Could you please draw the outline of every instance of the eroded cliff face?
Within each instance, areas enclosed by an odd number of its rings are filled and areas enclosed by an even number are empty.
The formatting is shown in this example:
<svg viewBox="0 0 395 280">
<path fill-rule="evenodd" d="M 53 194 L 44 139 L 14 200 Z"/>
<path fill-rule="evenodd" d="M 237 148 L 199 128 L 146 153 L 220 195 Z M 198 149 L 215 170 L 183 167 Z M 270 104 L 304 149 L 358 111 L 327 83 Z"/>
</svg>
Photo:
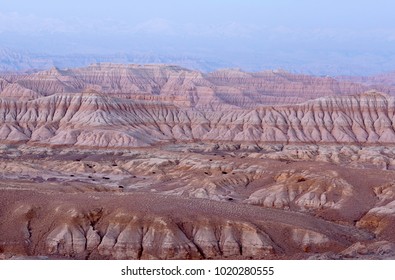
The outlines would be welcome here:
<svg viewBox="0 0 395 280">
<path fill-rule="evenodd" d="M 174 141 L 205 141 L 302 142 L 342 143 L 347 142 L 370 143 L 390 143 L 395 136 L 393 124 L 394 112 L 394 100 L 392 96 L 371 91 L 365 94 L 369 87 L 349 82 L 339 82 L 331 78 L 322 78 L 278 72 L 246 73 L 236 70 L 224 70 L 206 74 L 173 66 L 152 66 L 97 64 L 86 68 L 63 70 L 56 69 L 23 76 L 3 76 L 0 85 L 0 140 L 11 142 L 27 142 L 33 144 L 114 147 L 147 146 L 158 143 Z"/>
<path fill-rule="evenodd" d="M 351 96 L 323 97 L 295 105 L 258 107 L 254 109 L 233 109 L 227 106 L 213 110 L 184 107 L 176 103 L 153 101 L 140 101 L 118 98 L 91 90 L 85 93 L 64 93 L 28 100 L 34 96 L 26 92 L 18 91 L 22 96 L 19 100 L 0 98 L 0 140 L 10 142 L 25 142 L 31 144 L 112 147 L 136 147 L 176 141 L 222 141 L 237 142 L 322 143 L 392 143 L 395 138 L 394 126 L 395 98 L 388 95 L 372 92 Z"/>
<path fill-rule="evenodd" d="M 56 194 L 27 192 L 21 193 L 16 190 L 5 195 L 17 195 L 25 200 L 6 207 L 7 215 L 2 214 L 4 235 L 1 236 L 3 254 L 15 253 L 33 255 L 59 256 L 83 259 L 177 259 L 248 258 L 258 259 L 273 258 L 305 252 L 324 252 L 329 249 L 337 251 L 342 248 L 346 248 L 355 242 L 365 240 L 371 237 L 369 233 L 352 227 L 324 221 L 306 215 L 221 202 L 214 202 L 198 199 L 183 199 L 175 197 L 165 197 L 152 194 L 126 194 L 110 195 L 99 193 L 87 196 L 82 193 L 76 198 L 69 194 L 63 194 L 61 201 Z M 40 204 L 38 200 L 44 200 L 47 204 Z M 84 200 L 83 206 L 75 204 Z M 282 223 L 276 222 L 281 217 Z M 181 205 L 183 213 L 179 211 Z"/>
<path fill-rule="evenodd" d="M 43 256 L 51 258 L 102 259 L 204 259 L 223 258 L 244 259 L 394 258 L 395 160 L 395 98 L 391 95 L 370 90 L 370 86 L 324 78 L 278 72 L 246 73 L 236 70 L 223 70 L 207 74 L 171 66 L 150 66 L 98 64 L 86 68 L 63 70 L 56 69 L 27 75 L 3 75 L 0 84 L 0 258 Z"/>
<path fill-rule="evenodd" d="M 175 66 L 161 65 L 133 65 L 105 64 L 101 63 L 82 68 L 62 70 L 54 68 L 50 70 L 28 75 L 21 75 L 17 76 L 3 75 L 1 85 L 2 90 L 15 83 L 24 88 L 45 96 L 61 93 L 72 92 L 76 93 L 91 89 L 118 97 L 138 99 L 179 101 L 183 100 L 192 107 L 212 107 L 214 102 L 216 106 L 230 105 L 242 108 L 252 108 L 260 105 L 292 103 L 330 95 L 363 93 L 370 87 L 346 81 L 340 82 L 330 77 L 316 77 L 305 75 L 297 75 L 279 71 L 269 71 L 257 73 L 248 73 L 237 70 L 226 69 L 207 74 Z"/>
</svg>

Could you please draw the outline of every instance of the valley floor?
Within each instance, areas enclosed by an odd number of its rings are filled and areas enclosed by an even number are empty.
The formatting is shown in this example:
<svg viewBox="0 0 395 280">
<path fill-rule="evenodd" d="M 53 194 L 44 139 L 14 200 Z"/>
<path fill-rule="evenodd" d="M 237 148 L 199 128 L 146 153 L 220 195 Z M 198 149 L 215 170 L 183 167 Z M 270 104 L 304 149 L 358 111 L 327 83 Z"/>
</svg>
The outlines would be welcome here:
<svg viewBox="0 0 395 280">
<path fill-rule="evenodd" d="M 393 234 L 395 223 L 395 147 L 347 145 L 299 145 L 228 143 L 196 143 L 169 144 L 145 148 L 121 149 L 90 149 L 33 147 L 26 145 L 1 145 L 0 150 L 0 258 L 146 259 L 395 259 L 395 238 Z"/>
</svg>

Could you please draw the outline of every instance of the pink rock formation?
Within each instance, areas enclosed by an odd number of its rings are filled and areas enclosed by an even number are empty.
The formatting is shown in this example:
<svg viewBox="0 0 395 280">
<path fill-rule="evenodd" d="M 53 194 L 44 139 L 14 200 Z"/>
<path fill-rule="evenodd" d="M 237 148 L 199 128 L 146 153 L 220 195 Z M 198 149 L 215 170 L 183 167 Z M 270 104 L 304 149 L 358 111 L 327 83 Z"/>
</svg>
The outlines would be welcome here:
<svg viewBox="0 0 395 280">
<path fill-rule="evenodd" d="M 270 72 L 253 74 L 227 70 L 215 72 L 207 75 L 177 67 L 163 66 L 125 66 L 100 64 L 86 68 L 62 71 L 57 69 L 16 78 L 11 83 L 5 82 L 0 95 L 0 139 L 9 142 L 27 142 L 31 144 L 118 147 L 143 146 L 172 141 L 229 141 L 280 142 L 345 143 L 349 142 L 368 143 L 391 143 L 395 135 L 393 125 L 394 97 L 373 92 L 354 95 L 345 94 L 363 92 L 367 88 L 357 84 L 341 83 L 329 78 L 321 78 Z M 298 103 L 297 105 L 267 106 L 274 103 Z"/>
<path fill-rule="evenodd" d="M 17 247 L 26 254 L 58 255 L 75 258 L 146 259 L 170 259 L 233 258 L 269 258 L 304 250 L 308 247 L 316 252 L 324 251 L 331 247 L 346 248 L 355 242 L 369 238 L 369 234 L 351 227 L 323 221 L 311 216 L 254 207 L 247 205 L 237 205 L 199 200 L 187 200 L 169 196 L 164 204 L 162 196 L 145 194 L 134 194 L 119 196 L 110 196 L 104 193 L 98 194 L 98 199 L 89 202 L 83 194 L 76 198 L 71 194 L 62 195 L 63 203 L 57 198 L 59 194 L 54 193 L 50 194 L 28 192 L 24 194 L 19 191 L 13 193 L 1 191 L 5 196 L 16 195 L 24 199 L 24 203 L 12 203 L 4 210 L 12 212 L 2 213 L 3 225 L 7 225 L 7 232 L 19 233 L 12 237 L 7 235 L 0 237 L 3 252 L 15 251 Z M 68 205 L 69 200 L 85 201 L 77 207 Z M 28 206 L 39 203 L 37 199 L 49 202 L 38 207 Z M 280 232 L 290 236 L 288 240 L 277 234 Z M 178 213 L 180 205 L 188 212 Z M 279 224 L 274 223 L 280 216 L 283 222 Z M 348 237 L 343 237 L 347 231 Z M 148 215 L 141 211 L 148 211 Z"/>
<path fill-rule="evenodd" d="M 97 64 L 86 68 L 62 70 L 57 69 L 24 75 L 3 75 L 0 79 L 0 258 L 43 255 L 53 258 L 102 259 L 173 259 L 232 258 L 236 259 L 299 258 L 391 258 L 395 255 L 393 231 L 395 227 L 395 190 L 393 185 L 395 165 L 395 98 L 388 83 L 379 87 L 388 93 L 380 93 L 370 85 L 276 71 L 248 73 L 237 70 L 222 70 L 207 74 L 174 66 Z"/>
</svg>

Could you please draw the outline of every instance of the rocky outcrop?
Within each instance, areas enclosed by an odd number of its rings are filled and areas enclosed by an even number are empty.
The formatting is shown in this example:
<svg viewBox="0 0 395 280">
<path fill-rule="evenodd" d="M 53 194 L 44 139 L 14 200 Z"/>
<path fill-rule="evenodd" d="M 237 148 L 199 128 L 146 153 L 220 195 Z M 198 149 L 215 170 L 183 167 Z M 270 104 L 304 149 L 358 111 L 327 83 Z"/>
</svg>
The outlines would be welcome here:
<svg viewBox="0 0 395 280">
<path fill-rule="evenodd" d="M 91 89 L 123 98 L 140 99 L 151 99 L 184 101 L 189 105 L 195 107 L 209 107 L 226 105 L 241 108 L 253 108 L 259 105 L 293 103 L 330 95 L 364 93 L 369 87 L 346 81 L 340 82 L 332 78 L 292 74 L 280 71 L 270 71 L 255 73 L 248 73 L 237 70 L 227 69 L 205 74 L 176 66 L 160 65 L 127 65 L 102 63 L 83 68 L 61 70 L 56 68 L 28 75 L 15 75 L 11 77 L 3 75 L 5 79 L 18 84 L 43 96 L 67 92 L 81 92 L 87 89 Z"/>
<path fill-rule="evenodd" d="M 278 72 L 246 73 L 234 70 L 227 70 L 204 74 L 174 66 L 150 66 L 99 64 L 85 68 L 66 70 L 53 69 L 29 75 L 2 78 L 0 97 L 0 141 L 13 142 L 27 142 L 31 144 L 92 146 L 101 147 L 126 147 L 147 146 L 159 143 L 178 141 L 208 141 L 304 143 L 392 143 L 395 138 L 394 125 L 394 98 L 388 95 L 372 92 L 361 94 L 367 88 L 357 84 L 341 83 L 329 78 L 321 78 Z"/>
<path fill-rule="evenodd" d="M 78 257 L 94 254 L 101 258 L 120 259 L 193 259 L 229 257 L 259 258 L 275 254 L 274 248 L 278 248 L 273 242 L 268 235 L 252 225 L 245 223 L 237 223 L 227 222 L 227 225 L 215 224 L 205 221 L 195 221 L 195 225 L 188 225 L 192 228 L 184 228 L 187 223 L 175 224 L 171 220 L 158 217 L 145 218 L 133 216 L 123 213 L 124 218 L 129 218 L 130 222 L 111 222 L 103 232 L 93 229 L 91 225 L 87 230 L 62 224 L 50 232 L 46 240 L 47 253 Z"/>
<path fill-rule="evenodd" d="M 395 241 L 393 234 L 395 218 L 395 184 L 391 182 L 386 184 L 375 187 L 374 190 L 378 201 L 362 218 L 358 223 L 358 227 L 368 229 L 372 231 L 379 236 L 388 240 Z"/>
<path fill-rule="evenodd" d="M 334 97 L 322 98 L 293 106 L 263 107 L 252 110 L 232 111 L 228 110 L 216 111 L 191 109 L 161 102 L 139 102 L 111 97 L 92 91 L 87 93 L 58 94 L 29 101 L 0 99 L 0 140 L 11 142 L 27 142 L 31 144 L 115 147 L 145 146 L 157 143 L 177 141 L 220 141 L 270 143 L 274 142 L 287 143 L 391 143 L 395 140 L 394 117 L 395 99 L 388 95 L 373 93 L 344 97 Z"/>
<path fill-rule="evenodd" d="M 234 205 L 230 203 L 220 205 L 202 200 L 193 201 L 171 197 L 162 202 L 163 196 L 143 194 L 117 196 L 99 195 L 97 200 L 90 201 L 86 195 L 80 194 L 77 199 L 85 204 L 69 203 L 76 198 L 69 194 L 63 195 L 63 203 L 55 199 L 58 194 L 41 193 L 29 193 L 27 197 L 22 193 L 15 191 L 24 198 L 24 204 L 12 202 L 6 208 L 8 214 L 2 213 L 1 229 L 5 234 L 0 237 L 3 253 L 15 252 L 16 244 L 6 237 L 8 233 L 13 233 L 15 238 L 21 235 L 20 243 L 26 254 L 31 255 L 60 256 L 73 258 L 128 259 L 176 259 L 249 258 L 260 259 L 306 251 L 321 252 L 330 248 L 337 250 L 350 246 L 350 241 L 366 240 L 370 235 L 366 232 L 328 222 L 321 221 L 314 217 L 276 211 L 245 205 Z M 279 215 L 283 218 L 282 223 L 274 222 Z M 284 236 L 277 234 L 283 232 Z"/>
<path fill-rule="evenodd" d="M 23 256 L 44 256 L 50 258 L 95 259 L 182 259 L 361 258 L 383 254 L 383 258 L 391 258 L 393 250 L 395 217 L 395 190 L 394 186 L 395 152 L 395 98 L 387 94 L 366 90 L 368 86 L 337 82 L 330 78 L 311 77 L 280 72 L 245 73 L 237 70 L 223 70 L 207 74 L 171 66 L 150 66 L 98 64 L 86 68 L 63 70 L 56 69 L 25 75 L 3 75 L 0 84 L 0 258 Z"/>
<path fill-rule="evenodd" d="M 344 203 L 357 203 L 348 201 L 356 198 L 355 192 L 355 188 L 347 182 L 338 176 L 336 172 L 327 171 L 320 174 L 305 172 L 299 173 L 291 170 L 286 172 L 278 174 L 275 178 L 276 183 L 268 188 L 261 189 L 252 193 L 246 202 L 256 205 L 261 205 L 265 207 L 272 207 L 284 209 L 296 209 L 299 211 L 307 211 L 312 209 L 316 210 L 326 208 L 341 209 Z"/>
<path fill-rule="evenodd" d="M 108 259 L 179 259 L 222 258 L 243 259 L 331 257 L 345 257 L 341 252 L 358 242 L 367 246 L 380 241 L 393 242 L 393 216 L 392 209 L 394 173 L 366 161 L 358 169 L 347 163 L 358 154 L 370 154 L 365 160 L 391 156 L 391 148 L 357 147 L 302 145 L 292 146 L 274 144 L 262 146 L 227 144 L 172 144 L 158 147 L 126 149 L 89 149 L 34 147 L 27 145 L 0 145 L 0 166 L 2 179 L 0 183 L 0 232 L 0 250 L 5 258 L 23 256 L 45 256 L 49 258 Z M 329 151 L 337 156 L 339 162 L 320 160 L 320 154 Z M 377 256 L 373 248 L 370 256 Z M 362 258 L 358 252 L 354 258 Z"/>
</svg>

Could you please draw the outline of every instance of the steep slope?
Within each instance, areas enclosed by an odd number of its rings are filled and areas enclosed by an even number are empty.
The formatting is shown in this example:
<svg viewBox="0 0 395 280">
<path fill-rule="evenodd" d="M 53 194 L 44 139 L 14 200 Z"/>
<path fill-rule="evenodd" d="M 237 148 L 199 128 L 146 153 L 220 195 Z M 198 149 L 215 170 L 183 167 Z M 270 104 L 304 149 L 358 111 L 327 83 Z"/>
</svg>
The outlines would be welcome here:
<svg viewBox="0 0 395 280">
<path fill-rule="evenodd" d="M 362 94 L 370 87 L 348 82 L 340 82 L 331 78 L 296 75 L 279 71 L 269 71 L 258 73 L 247 73 L 237 70 L 222 70 L 206 74 L 175 66 L 157 65 L 134 65 L 96 64 L 85 68 L 62 70 L 55 68 L 37 73 L 20 75 L 4 74 L 0 81 L 0 139 L 7 141 L 28 141 L 40 144 L 67 144 L 101 146 L 138 146 L 177 140 L 188 141 L 192 140 L 280 142 L 344 142 L 357 141 L 363 143 L 390 142 L 393 135 L 392 121 L 393 97 L 374 93 Z"/>
<path fill-rule="evenodd" d="M 372 88 L 360 84 L 347 81 L 338 81 L 333 78 L 291 74 L 286 72 L 276 71 L 270 71 L 255 73 L 250 73 L 228 69 L 205 74 L 176 66 L 160 65 L 127 65 L 102 63 L 83 68 L 60 70 L 56 68 L 28 75 L 2 75 L 9 81 L 45 96 L 65 92 L 81 92 L 87 89 L 91 89 L 118 97 L 132 99 L 159 100 L 167 100 L 173 102 L 177 102 L 181 105 L 202 108 L 212 108 L 227 106 L 237 108 L 254 108 L 261 105 L 292 104 L 328 95 L 355 94 L 362 93 Z M 382 86 L 380 90 L 387 92 Z"/>
<path fill-rule="evenodd" d="M 326 97 L 291 106 L 259 107 L 253 110 L 235 110 L 223 109 L 211 110 L 177 106 L 167 102 L 122 99 L 99 93 L 92 90 L 84 93 L 57 94 L 32 100 L 0 98 L 0 139 L 9 142 L 26 141 L 31 144 L 42 144 L 114 147 L 142 146 L 169 141 L 227 141 L 242 142 L 321 143 L 393 143 L 395 137 L 394 126 L 395 98 L 390 96 L 373 92 L 350 96 Z"/>
<path fill-rule="evenodd" d="M 323 252 L 329 248 L 338 251 L 346 248 L 356 242 L 369 239 L 371 235 L 364 231 L 351 227 L 321 220 L 308 215 L 223 202 L 215 202 L 199 199 L 187 199 L 150 194 L 128 194 L 112 195 L 97 192 L 92 200 L 87 199 L 90 194 L 79 194 L 78 197 L 63 193 L 61 201 L 56 193 L 41 193 L 17 190 L 1 192 L 2 196 L 6 196 L 12 200 L 13 196 L 23 197 L 23 203 L 9 203 L 3 213 L 12 213 L 5 215 L 1 215 L 2 221 L 1 227 L 4 233 L 0 238 L 2 251 L 36 255 L 57 255 L 75 258 L 126 259 L 170 259 L 233 258 L 271 258 L 306 251 Z M 41 201 L 49 202 L 44 205 Z"/>
</svg>

